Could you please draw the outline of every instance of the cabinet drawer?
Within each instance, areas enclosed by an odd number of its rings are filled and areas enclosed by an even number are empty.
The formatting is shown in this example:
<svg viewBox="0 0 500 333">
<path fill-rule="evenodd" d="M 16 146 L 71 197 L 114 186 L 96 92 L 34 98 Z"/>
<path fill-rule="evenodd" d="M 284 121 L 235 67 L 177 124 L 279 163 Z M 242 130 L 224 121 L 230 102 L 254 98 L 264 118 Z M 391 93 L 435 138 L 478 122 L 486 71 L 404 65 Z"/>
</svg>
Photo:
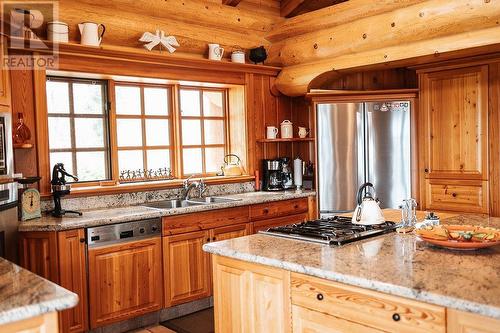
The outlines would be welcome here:
<svg viewBox="0 0 500 333">
<path fill-rule="evenodd" d="M 298 274 L 292 272 L 291 279 L 291 296 L 293 304 L 341 318 L 387 332 L 409 333 L 422 332 L 445 332 L 446 325 L 445 318 L 445 308 L 359 288 Z"/>
<path fill-rule="evenodd" d="M 293 305 L 292 307 L 292 311 L 293 333 L 323 333 L 327 332 L 342 333 L 349 333 L 353 332 L 360 333 L 384 333 L 383 331 L 370 327 L 359 324 L 343 319 L 325 314 L 320 312 L 309 310 L 309 309 Z"/>
<path fill-rule="evenodd" d="M 241 207 L 215 210 L 186 214 L 164 217 L 162 221 L 163 235 L 170 235 L 209 229 L 223 226 L 249 222 L 249 217 L 248 206 L 243 206 Z"/>
<path fill-rule="evenodd" d="M 428 179 L 427 181 L 427 203 L 426 207 L 429 209 L 481 213 L 488 213 L 488 181 L 460 180 Z"/>
<path fill-rule="evenodd" d="M 301 214 L 297 214 L 289 216 L 285 216 L 271 219 L 253 222 L 253 232 L 256 233 L 262 230 L 267 230 L 268 228 L 285 225 L 294 223 L 298 223 L 306 221 L 308 217 L 307 213 L 303 213 Z"/>
<path fill-rule="evenodd" d="M 308 210 L 308 203 L 307 198 L 299 198 L 301 199 L 296 199 L 276 202 L 272 202 L 250 206 L 250 220 L 259 220 L 266 219 L 274 217 L 286 215 L 290 215 L 307 212 Z"/>
</svg>

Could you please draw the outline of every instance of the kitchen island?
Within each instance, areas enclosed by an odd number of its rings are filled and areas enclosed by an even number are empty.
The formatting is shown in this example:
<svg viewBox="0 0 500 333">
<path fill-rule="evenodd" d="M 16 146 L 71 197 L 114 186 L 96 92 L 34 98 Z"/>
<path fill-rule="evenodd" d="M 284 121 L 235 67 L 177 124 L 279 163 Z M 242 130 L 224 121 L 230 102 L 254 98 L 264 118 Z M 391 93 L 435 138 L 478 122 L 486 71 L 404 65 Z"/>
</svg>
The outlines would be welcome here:
<svg viewBox="0 0 500 333">
<path fill-rule="evenodd" d="M 205 244 L 204 250 L 213 254 L 215 316 L 217 332 L 258 332 L 265 328 L 267 332 L 296 332 L 425 332 L 463 332 L 467 329 L 472 329 L 476 332 L 500 332 L 500 247 L 495 247 L 472 252 L 451 251 L 427 245 L 412 234 L 392 233 L 338 247 L 259 234 L 221 242 Z M 477 216 L 456 216 L 443 221 L 444 224 L 470 224 L 500 227 L 500 219 Z"/>
<path fill-rule="evenodd" d="M 71 292 L 28 271 L 0 257 L 0 332 L 24 332 L 28 331 L 53 332 L 58 332 L 57 312 L 74 307 L 78 302 L 78 296 Z"/>
</svg>

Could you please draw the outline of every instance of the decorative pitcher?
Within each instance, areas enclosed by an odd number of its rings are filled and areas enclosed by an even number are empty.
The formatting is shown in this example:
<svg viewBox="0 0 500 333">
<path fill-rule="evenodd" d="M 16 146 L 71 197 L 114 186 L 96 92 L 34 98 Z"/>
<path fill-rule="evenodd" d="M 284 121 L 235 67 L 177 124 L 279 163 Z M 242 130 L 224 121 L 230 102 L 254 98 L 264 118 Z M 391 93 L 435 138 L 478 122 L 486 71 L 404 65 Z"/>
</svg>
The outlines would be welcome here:
<svg viewBox="0 0 500 333">
<path fill-rule="evenodd" d="M 103 24 L 99 24 L 90 22 L 85 22 L 78 24 L 81 35 L 81 44 L 89 46 L 99 46 L 102 40 L 102 38 L 105 32 L 105 27 Z M 102 31 L 99 35 L 99 27 L 102 27 Z"/>
</svg>

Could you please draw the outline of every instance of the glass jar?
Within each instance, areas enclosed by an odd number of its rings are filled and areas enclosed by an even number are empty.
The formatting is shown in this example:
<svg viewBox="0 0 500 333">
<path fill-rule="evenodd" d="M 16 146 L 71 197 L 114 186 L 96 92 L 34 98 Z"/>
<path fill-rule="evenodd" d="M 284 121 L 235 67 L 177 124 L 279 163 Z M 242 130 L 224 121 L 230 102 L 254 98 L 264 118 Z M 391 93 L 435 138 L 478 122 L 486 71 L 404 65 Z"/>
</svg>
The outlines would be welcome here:
<svg viewBox="0 0 500 333">
<path fill-rule="evenodd" d="M 29 129 L 24 122 L 23 113 L 18 113 L 18 120 L 13 133 L 13 139 L 14 143 L 20 144 L 25 143 L 31 139 L 31 133 Z"/>
</svg>

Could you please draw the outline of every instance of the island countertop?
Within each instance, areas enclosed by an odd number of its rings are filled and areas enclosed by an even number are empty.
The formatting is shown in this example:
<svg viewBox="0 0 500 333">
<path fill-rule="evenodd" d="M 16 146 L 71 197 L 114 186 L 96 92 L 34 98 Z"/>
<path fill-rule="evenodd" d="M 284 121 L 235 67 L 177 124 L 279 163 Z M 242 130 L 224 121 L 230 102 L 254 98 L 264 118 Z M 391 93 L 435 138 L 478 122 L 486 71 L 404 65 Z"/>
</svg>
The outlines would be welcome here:
<svg viewBox="0 0 500 333">
<path fill-rule="evenodd" d="M 404 234 L 392 233 L 338 247 L 259 234 L 224 241 L 204 244 L 204 250 L 213 254 L 232 258 L 244 261 L 257 263 L 330 280 L 420 301 L 500 319 L 500 246 L 474 251 L 454 251 L 431 246 L 418 239 L 414 234 Z M 500 218 L 490 218 L 478 216 L 457 216 L 442 221 L 443 224 L 467 224 L 500 227 Z"/>
<path fill-rule="evenodd" d="M 75 294 L 47 280 L 0 257 L 0 325 L 1 325 L 42 315 L 50 312 L 59 311 L 74 307 L 78 302 L 78 296 Z"/>
<path fill-rule="evenodd" d="M 23 232 L 30 231 L 57 231 L 91 227 L 137 220 L 184 214 L 235 207 L 245 206 L 262 203 L 310 197 L 316 194 L 314 191 L 286 191 L 282 192 L 250 192 L 238 194 L 223 195 L 224 198 L 230 198 L 239 200 L 228 202 L 207 204 L 167 209 L 152 208 L 141 205 L 118 207 L 83 211 L 83 216 L 70 215 L 60 218 L 53 217 L 49 215 L 45 215 L 40 218 L 21 222 L 19 226 L 19 231 Z"/>
</svg>

